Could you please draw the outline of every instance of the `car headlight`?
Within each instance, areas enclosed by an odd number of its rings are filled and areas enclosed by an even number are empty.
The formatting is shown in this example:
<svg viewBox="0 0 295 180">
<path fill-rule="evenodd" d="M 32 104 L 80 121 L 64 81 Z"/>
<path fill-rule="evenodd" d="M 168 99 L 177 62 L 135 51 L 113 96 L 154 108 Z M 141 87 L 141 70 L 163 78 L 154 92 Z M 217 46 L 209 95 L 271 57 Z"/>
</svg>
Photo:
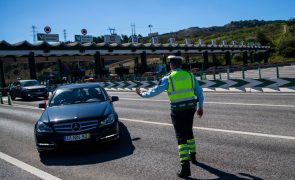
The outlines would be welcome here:
<svg viewBox="0 0 295 180">
<path fill-rule="evenodd" d="M 102 121 L 101 120 L 100 126 L 105 126 L 111 124 L 115 121 L 115 115 L 114 114 L 110 114 L 107 118 Z"/>
<path fill-rule="evenodd" d="M 52 128 L 44 123 L 45 122 L 39 121 L 37 124 L 37 132 L 42 132 L 40 133 L 45 132 L 53 132 Z"/>
</svg>

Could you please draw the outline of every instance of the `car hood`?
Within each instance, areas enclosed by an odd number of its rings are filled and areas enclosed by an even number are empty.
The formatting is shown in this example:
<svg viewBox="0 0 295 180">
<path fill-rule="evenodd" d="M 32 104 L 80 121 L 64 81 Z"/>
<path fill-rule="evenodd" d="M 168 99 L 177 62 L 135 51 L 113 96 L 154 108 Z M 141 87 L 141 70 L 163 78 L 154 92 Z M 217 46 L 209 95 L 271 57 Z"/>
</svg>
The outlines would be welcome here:
<svg viewBox="0 0 295 180">
<path fill-rule="evenodd" d="M 46 88 L 46 86 L 42 85 L 38 86 L 27 86 L 23 88 L 30 90 L 33 89 L 37 89 Z"/>
<path fill-rule="evenodd" d="M 112 106 L 110 102 L 108 101 L 104 101 L 106 102 L 96 102 L 88 103 L 76 104 L 59 106 L 55 106 L 46 108 L 46 112 L 48 119 L 49 122 L 65 121 L 69 121 L 79 119 L 97 118 L 106 116 L 112 112 L 113 112 Z"/>
</svg>

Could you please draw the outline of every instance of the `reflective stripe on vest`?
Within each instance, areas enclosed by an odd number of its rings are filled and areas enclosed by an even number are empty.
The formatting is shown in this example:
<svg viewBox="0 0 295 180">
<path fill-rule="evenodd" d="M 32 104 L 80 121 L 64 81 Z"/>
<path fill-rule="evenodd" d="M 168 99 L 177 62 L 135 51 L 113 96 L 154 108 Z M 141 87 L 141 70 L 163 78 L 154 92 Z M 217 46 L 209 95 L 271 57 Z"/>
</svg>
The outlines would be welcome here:
<svg viewBox="0 0 295 180">
<path fill-rule="evenodd" d="M 195 90 L 191 88 L 187 88 L 189 89 L 184 89 L 176 91 L 168 92 L 169 95 L 179 94 L 193 91 Z"/>
<path fill-rule="evenodd" d="M 177 103 L 185 101 L 193 100 L 196 98 L 192 97 L 187 97 L 189 98 L 182 98 L 174 100 L 170 100 L 171 103 Z"/>
<path fill-rule="evenodd" d="M 169 75 L 168 80 L 168 91 L 167 89 L 168 96 L 172 104 L 173 103 L 177 103 L 185 101 L 194 100 L 195 98 L 194 92 L 194 88 L 195 84 L 193 75 L 191 73 L 181 70 L 179 71 L 174 71 Z"/>
</svg>

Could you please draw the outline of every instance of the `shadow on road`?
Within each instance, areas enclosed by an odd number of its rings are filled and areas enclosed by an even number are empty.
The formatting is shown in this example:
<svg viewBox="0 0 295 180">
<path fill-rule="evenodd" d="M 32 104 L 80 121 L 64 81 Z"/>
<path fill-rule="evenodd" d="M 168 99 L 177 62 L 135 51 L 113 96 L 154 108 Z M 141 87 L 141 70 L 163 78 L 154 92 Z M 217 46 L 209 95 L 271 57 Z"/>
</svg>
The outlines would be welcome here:
<svg viewBox="0 0 295 180">
<path fill-rule="evenodd" d="M 130 134 L 127 128 L 123 123 L 119 122 L 120 128 L 120 142 L 118 145 L 110 144 L 100 144 L 96 146 L 94 145 L 76 147 L 73 149 L 66 149 L 62 151 L 61 150 L 57 152 L 43 155 L 44 154 L 40 155 L 40 159 L 43 164 L 50 166 L 52 165 L 57 166 L 72 166 L 76 165 L 95 164 L 113 160 L 121 158 L 133 154 L 135 148 L 132 141 Z"/>
<path fill-rule="evenodd" d="M 248 177 L 246 178 L 239 177 L 233 174 L 228 173 L 217 169 L 203 163 L 199 162 L 197 162 L 196 166 L 200 167 L 217 176 L 219 178 L 215 178 L 217 179 L 224 180 L 222 179 L 239 180 L 248 180 L 249 178 L 255 180 L 262 180 L 262 178 L 257 177 L 244 173 L 238 173 L 242 176 Z M 190 179 L 196 179 L 194 178 L 187 178 Z M 211 178 L 210 180 L 212 180 Z"/>
</svg>

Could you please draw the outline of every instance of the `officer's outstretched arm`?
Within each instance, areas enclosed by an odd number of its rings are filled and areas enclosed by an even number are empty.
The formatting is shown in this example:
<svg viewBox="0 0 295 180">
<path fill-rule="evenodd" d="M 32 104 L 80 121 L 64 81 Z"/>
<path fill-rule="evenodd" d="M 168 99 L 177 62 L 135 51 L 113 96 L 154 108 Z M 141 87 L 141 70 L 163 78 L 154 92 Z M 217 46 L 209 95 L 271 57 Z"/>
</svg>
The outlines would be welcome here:
<svg viewBox="0 0 295 180">
<path fill-rule="evenodd" d="M 158 85 L 157 85 L 145 92 L 142 91 L 138 88 L 136 88 L 136 93 L 142 97 L 146 98 L 150 98 L 156 96 L 160 94 L 168 88 L 168 81 L 166 77 L 165 77 L 163 78 L 162 78 Z"/>
</svg>

